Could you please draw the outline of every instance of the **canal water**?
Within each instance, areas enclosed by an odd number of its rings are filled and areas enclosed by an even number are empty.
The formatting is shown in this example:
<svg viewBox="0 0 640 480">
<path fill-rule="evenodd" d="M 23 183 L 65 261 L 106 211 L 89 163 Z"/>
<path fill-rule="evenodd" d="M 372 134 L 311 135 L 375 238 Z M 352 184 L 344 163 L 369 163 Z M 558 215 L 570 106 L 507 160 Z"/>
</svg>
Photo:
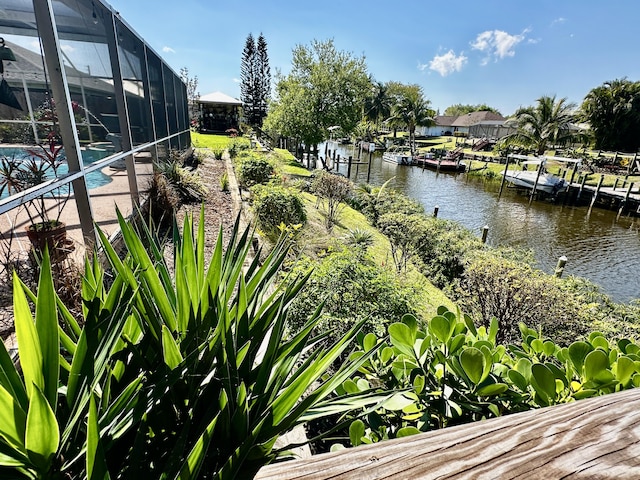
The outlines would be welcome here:
<svg viewBox="0 0 640 480">
<path fill-rule="evenodd" d="M 481 237 L 483 226 L 489 226 L 487 243 L 494 246 L 502 245 L 519 246 L 533 250 L 538 268 L 548 273 L 553 273 L 559 257 L 563 255 L 568 259 L 564 275 L 574 275 L 586 278 L 597 284 L 617 302 L 627 303 L 640 298 L 640 219 L 624 215 L 616 220 L 617 212 L 596 208 L 589 213 L 587 206 L 564 206 L 536 200 L 530 206 L 528 197 L 506 188 L 498 199 L 499 182 L 488 182 L 482 179 L 464 174 L 439 173 L 418 167 L 398 166 L 383 161 L 380 151 L 373 155 L 369 184 L 380 185 L 392 178 L 391 186 L 420 202 L 428 214 L 438 207 L 438 218 L 454 220 Z M 357 183 L 365 183 L 367 179 L 367 165 L 352 166 L 351 179 Z M 343 159 L 354 154 L 351 146 L 338 146 L 337 151 Z M 340 164 L 339 172 L 347 175 L 347 164 Z M 324 157 L 324 145 L 319 154 Z M 368 160 L 369 153 L 362 156 Z"/>
</svg>

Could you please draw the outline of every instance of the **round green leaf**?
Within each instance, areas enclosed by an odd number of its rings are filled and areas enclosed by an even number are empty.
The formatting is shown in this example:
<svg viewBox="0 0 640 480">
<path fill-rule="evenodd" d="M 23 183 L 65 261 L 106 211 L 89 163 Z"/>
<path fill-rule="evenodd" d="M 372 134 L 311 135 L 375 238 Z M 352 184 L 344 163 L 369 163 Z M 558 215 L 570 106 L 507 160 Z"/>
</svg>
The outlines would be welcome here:
<svg viewBox="0 0 640 480">
<path fill-rule="evenodd" d="M 543 353 L 547 356 L 551 356 L 555 353 L 556 347 L 555 343 L 549 340 L 548 340 L 543 343 Z"/>
<path fill-rule="evenodd" d="M 450 321 L 446 317 L 442 316 L 434 316 L 429 322 L 428 326 L 429 330 L 440 342 L 445 343 L 450 339 L 452 332 L 452 326 Z"/>
<path fill-rule="evenodd" d="M 377 338 L 375 334 L 371 333 L 369 333 L 364 337 L 363 342 L 363 347 L 365 351 L 369 351 L 374 348 L 377 342 Z"/>
<path fill-rule="evenodd" d="M 523 392 L 526 392 L 528 383 L 524 376 L 520 372 L 516 370 L 509 370 L 508 375 L 507 373 L 509 379 L 517 388 Z"/>
<path fill-rule="evenodd" d="M 591 352 L 585 357 L 584 370 L 586 380 L 595 380 L 605 372 L 606 372 L 609 367 L 609 359 L 607 354 L 603 351 L 598 349 Z"/>
<path fill-rule="evenodd" d="M 508 390 L 508 385 L 501 383 L 497 383 L 491 384 L 478 389 L 477 394 L 480 396 L 493 396 L 502 394 Z"/>
<path fill-rule="evenodd" d="M 609 348 L 609 344 L 606 338 L 605 338 L 601 336 L 595 336 L 591 341 L 592 346 L 596 348 L 600 348 L 608 352 Z"/>
<path fill-rule="evenodd" d="M 412 351 L 413 345 L 415 340 L 415 336 L 413 336 L 410 327 L 402 323 L 392 323 L 388 329 L 392 344 L 402 350 L 406 352 L 407 350 Z"/>
<path fill-rule="evenodd" d="M 532 375 L 532 384 L 537 393 L 545 402 L 550 403 L 550 400 L 555 399 L 556 395 L 556 385 L 555 376 L 551 370 L 546 366 L 542 364 L 537 363 L 532 365 L 531 371 Z"/>
<path fill-rule="evenodd" d="M 632 376 L 636 371 L 635 363 L 628 357 L 623 356 L 618 359 L 616 365 L 616 379 L 623 385 L 627 385 L 631 379 Z"/>
<path fill-rule="evenodd" d="M 486 359 L 482 351 L 474 347 L 469 347 L 462 351 L 460 355 L 460 363 L 465 373 L 469 379 L 474 385 L 478 385 L 481 381 L 486 367 Z"/>
<path fill-rule="evenodd" d="M 362 438 L 365 434 L 365 423 L 358 419 L 352 422 L 349 428 L 349 433 L 350 441 L 353 446 L 359 446 L 362 442 Z"/>
<path fill-rule="evenodd" d="M 586 357 L 593 349 L 591 345 L 585 342 L 579 341 L 571 344 L 568 348 L 569 353 L 569 357 L 575 369 L 578 374 L 582 374 L 582 370 Z"/>
<path fill-rule="evenodd" d="M 412 426 L 408 426 L 402 428 L 398 430 L 396 434 L 396 438 L 400 438 L 409 436 L 421 433 L 418 429 Z"/>
</svg>

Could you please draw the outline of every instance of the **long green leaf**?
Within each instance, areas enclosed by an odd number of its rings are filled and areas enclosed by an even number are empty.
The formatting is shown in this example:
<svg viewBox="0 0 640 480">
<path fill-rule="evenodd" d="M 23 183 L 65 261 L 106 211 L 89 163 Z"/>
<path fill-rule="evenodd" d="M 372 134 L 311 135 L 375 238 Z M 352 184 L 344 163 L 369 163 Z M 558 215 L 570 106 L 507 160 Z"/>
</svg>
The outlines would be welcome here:
<svg viewBox="0 0 640 480">
<path fill-rule="evenodd" d="M 98 423 L 98 416 L 95 398 L 91 395 L 90 405 L 87 428 L 87 441 L 86 462 L 87 476 L 88 480 L 100 480 L 109 479 L 110 477 L 107 467 L 100 436 L 100 429 Z"/>
<path fill-rule="evenodd" d="M 200 469 L 206 455 L 219 417 L 217 415 L 209 424 L 203 433 L 199 437 L 191 451 L 189 453 L 183 465 L 179 474 L 175 479 L 184 480 L 189 480 L 197 478 Z"/>
<path fill-rule="evenodd" d="M 175 340 L 165 324 L 162 331 L 162 341 L 164 361 L 167 366 L 172 370 L 176 368 L 183 360 L 180 350 Z"/>
<path fill-rule="evenodd" d="M 56 452 L 59 446 L 60 434 L 58 424 L 54 412 L 41 390 L 41 389 L 34 385 L 29 408 L 27 415 L 26 430 L 26 439 L 25 444 L 28 455 L 32 462 L 37 465 L 41 473 L 48 472 Z"/>
<path fill-rule="evenodd" d="M 57 404 L 57 395 L 59 372 L 59 366 L 60 348 L 56 302 L 56 295 L 51 272 L 51 267 L 48 250 L 45 249 L 41 266 L 36 305 L 35 323 L 42 354 L 42 372 L 44 380 L 43 392 L 49 403 L 55 411 Z"/>
<path fill-rule="evenodd" d="M 18 403 L 25 412 L 28 408 L 28 399 L 25 387 L 11 357 L 6 349 L 4 342 L 0 342 L 0 383 L 12 396 Z"/>
<path fill-rule="evenodd" d="M 0 386 L 0 434 L 12 447 L 17 448 L 20 452 L 25 452 L 25 440 L 26 414 L 9 391 Z"/>
<path fill-rule="evenodd" d="M 14 304 L 14 321 L 18 343 L 18 349 L 26 390 L 30 401 L 34 394 L 34 388 L 44 389 L 43 362 L 41 348 L 36 329 L 23 288 L 23 285 L 18 278 L 14 271 L 14 290 L 13 294 Z"/>
</svg>

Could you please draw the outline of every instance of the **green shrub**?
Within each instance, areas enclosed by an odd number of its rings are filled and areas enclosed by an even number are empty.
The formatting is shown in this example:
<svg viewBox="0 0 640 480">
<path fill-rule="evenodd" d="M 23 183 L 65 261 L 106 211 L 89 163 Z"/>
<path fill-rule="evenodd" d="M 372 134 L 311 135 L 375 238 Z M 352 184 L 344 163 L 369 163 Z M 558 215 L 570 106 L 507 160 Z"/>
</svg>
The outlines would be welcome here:
<svg viewBox="0 0 640 480">
<path fill-rule="evenodd" d="M 329 231 L 338 220 L 341 209 L 346 205 L 345 203 L 352 195 L 353 186 L 350 180 L 345 177 L 325 171 L 320 171 L 313 180 L 311 187 L 311 191 L 317 196 L 325 214 L 325 225 Z"/>
<path fill-rule="evenodd" d="M 250 140 L 245 138 L 233 137 L 228 141 L 227 148 L 230 158 L 234 159 L 235 157 L 251 148 Z"/>
<path fill-rule="evenodd" d="M 297 191 L 292 189 L 273 185 L 257 185 L 252 188 L 252 206 L 258 226 L 271 238 L 276 238 L 279 234 L 279 228 L 281 225 L 288 226 L 301 225 L 306 223 L 306 213 L 304 203 Z"/>
<path fill-rule="evenodd" d="M 500 326 L 499 342 L 515 342 L 520 335 L 518 326 L 521 322 L 534 329 L 540 329 L 544 335 L 563 345 L 570 343 L 587 332 L 591 322 L 581 312 L 580 305 L 575 296 L 569 295 L 560 287 L 562 281 L 520 262 L 509 261 L 491 254 L 480 255 L 467 266 L 457 288 L 457 298 L 463 309 L 470 312 L 481 325 L 488 326 L 492 319 L 496 318 Z"/>
<path fill-rule="evenodd" d="M 246 189 L 258 184 L 265 184 L 271 179 L 275 172 L 273 164 L 267 159 L 265 155 L 255 153 L 253 154 L 243 155 L 235 162 L 238 181 L 240 185 Z"/>
<path fill-rule="evenodd" d="M 317 304 L 324 303 L 324 308 L 318 328 L 319 332 L 328 333 L 330 339 L 337 338 L 353 324 L 366 318 L 364 330 L 382 335 L 388 324 L 399 319 L 407 312 L 416 312 L 419 304 L 419 286 L 411 284 L 399 277 L 391 270 L 377 265 L 363 249 L 345 249 L 331 252 L 326 256 L 317 260 L 305 259 L 299 261 L 293 271 L 293 275 L 302 275 L 312 270 L 311 276 L 306 287 L 295 300 L 290 310 L 289 325 L 293 331 L 299 331 L 305 319 Z"/>
</svg>

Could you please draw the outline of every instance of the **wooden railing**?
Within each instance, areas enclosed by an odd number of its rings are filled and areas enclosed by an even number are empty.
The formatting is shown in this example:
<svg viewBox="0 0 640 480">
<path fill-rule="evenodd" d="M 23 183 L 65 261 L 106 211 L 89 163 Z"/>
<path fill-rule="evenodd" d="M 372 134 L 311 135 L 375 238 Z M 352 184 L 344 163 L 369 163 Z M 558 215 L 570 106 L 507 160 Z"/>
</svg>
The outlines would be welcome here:
<svg viewBox="0 0 640 480">
<path fill-rule="evenodd" d="M 342 451 L 314 456 L 308 459 L 278 463 L 264 467 L 255 478 L 261 480 L 287 479 L 304 480 L 337 479 L 516 479 L 640 479 L 640 388 L 580 401 L 506 416 Z"/>
</svg>

